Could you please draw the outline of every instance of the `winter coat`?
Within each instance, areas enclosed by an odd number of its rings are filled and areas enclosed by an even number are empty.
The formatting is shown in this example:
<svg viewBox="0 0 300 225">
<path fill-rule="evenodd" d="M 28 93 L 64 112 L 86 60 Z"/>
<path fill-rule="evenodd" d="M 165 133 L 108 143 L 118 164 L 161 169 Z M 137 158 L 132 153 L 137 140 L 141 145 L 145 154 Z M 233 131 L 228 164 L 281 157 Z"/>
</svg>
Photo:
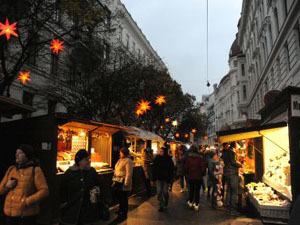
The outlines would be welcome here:
<svg viewBox="0 0 300 225">
<path fill-rule="evenodd" d="M 173 177 L 174 167 L 174 165 L 171 157 L 166 155 L 162 156 L 161 155 L 157 155 L 154 161 L 153 166 L 153 179 L 154 181 L 158 180 L 165 181 L 169 183 Z"/>
<path fill-rule="evenodd" d="M 190 153 L 189 153 L 185 166 L 186 171 L 186 175 L 189 180 L 200 180 L 205 176 L 206 170 L 206 165 L 204 157 L 200 153 L 196 152 L 192 152 Z"/>
<path fill-rule="evenodd" d="M 1 182 L 0 187 L 0 195 L 6 194 L 5 202 L 4 207 L 4 211 L 5 215 L 10 217 L 31 216 L 37 215 L 39 213 L 40 209 L 39 205 L 40 201 L 47 197 L 49 194 L 47 183 L 41 168 L 36 165 L 32 162 L 30 162 L 22 166 L 15 165 L 10 167 L 7 171 L 4 177 Z M 16 187 L 10 190 L 6 188 L 6 183 L 14 177 L 17 181 Z"/>
<path fill-rule="evenodd" d="M 124 185 L 122 190 L 125 191 L 131 191 L 132 189 L 132 185 L 133 167 L 133 162 L 129 155 L 128 157 L 120 158 L 115 166 L 115 169 L 114 176 L 123 177 L 125 178 Z"/>
<path fill-rule="evenodd" d="M 177 168 L 176 175 L 179 176 L 184 176 L 185 174 L 185 162 L 184 158 L 180 159 L 181 158 L 177 158 L 177 162 L 176 165 L 177 163 Z"/>
<path fill-rule="evenodd" d="M 151 165 L 153 162 L 153 157 L 152 150 L 150 149 L 148 149 L 144 151 L 142 155 L 142 164 L 144 172 L 146 179 L 151 179 L 152 177 L 151 169 Z"/>
<path fill-rule="evenodd" d="M 96 171 L 92 166 L 86 169 L 80 169 L 80 166 L 74 165 L 67 170 L 63 176 L 61 186 L 61 215 L 60 220 L 63 224 L 74 225 L 81 221 L 83 225 L 90 224 L 94 224 L 100 220 L 100 214 L 99 209 L 97 203 L 92 203 L 90 199 L 90 190 L 96 187 L 100 188 L 100 182 L 99 177 Z"/>
<path fill-rule="evenodd" d="M 224 150 L 223 155 L 224 165 L 225 163 L 224 172 L 224 176 L 237 175 L 238 175 L 238 169 L 242 167 L 242 165 L 238 162 L 236 160 L 236 155 L 234 151 L 230 149 L 226 150 Z"/>
</svg>

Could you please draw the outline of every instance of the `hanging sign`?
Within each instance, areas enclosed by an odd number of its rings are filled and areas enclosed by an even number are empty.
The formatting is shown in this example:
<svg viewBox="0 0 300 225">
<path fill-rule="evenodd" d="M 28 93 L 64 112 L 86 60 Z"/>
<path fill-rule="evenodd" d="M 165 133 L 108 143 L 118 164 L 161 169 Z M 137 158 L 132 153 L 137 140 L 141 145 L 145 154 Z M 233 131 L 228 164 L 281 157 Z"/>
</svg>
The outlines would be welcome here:
<svg viewBox="0 0 300 225">
<path fill-rule="evenodd" d="M 300 95 L 291 95 L 291 117 L 300 117 Z"/>
</svg>

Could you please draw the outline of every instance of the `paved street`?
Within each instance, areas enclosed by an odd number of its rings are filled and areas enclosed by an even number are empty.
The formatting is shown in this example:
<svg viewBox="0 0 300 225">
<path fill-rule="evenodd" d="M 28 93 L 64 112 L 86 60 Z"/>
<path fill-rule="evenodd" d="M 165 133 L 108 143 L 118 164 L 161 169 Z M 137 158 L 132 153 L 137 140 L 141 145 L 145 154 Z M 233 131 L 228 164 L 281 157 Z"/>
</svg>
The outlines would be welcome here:
<svg viewBox="0 0 300 225">
<path fill-rule="evenodd" d="M 195 212 L 191 210 L 187 209 L 186 204 L 187 193 L 179 193 L 179 184 L 174 184 L 173 191 L 170 196 L 170 201 L 168 209 L 164 213 L 160 213 L 156 210 L 158 209 L 156 195 L 147 201 L 141 202 L 144 200 L 140 197 L 137 197 L 130 199 L 130 210 L 127 221 L 120 224 L 125 225 L 172 225 L 176 224 L 181 225 L 197 225 L 195 224 L 216 225 L 259 225 L 263 224 L 259 220 L 247 218 L 242 216 L 240 217 L 233 217 L 229 215 L 223 210 L 215 210 L 211 209 L 206 199 L 206 198 L 201 200 L 200 208 L 199 212 Z M 115 224 L 114 222 L 110 222 L 111 225 Z"/>
</svg>

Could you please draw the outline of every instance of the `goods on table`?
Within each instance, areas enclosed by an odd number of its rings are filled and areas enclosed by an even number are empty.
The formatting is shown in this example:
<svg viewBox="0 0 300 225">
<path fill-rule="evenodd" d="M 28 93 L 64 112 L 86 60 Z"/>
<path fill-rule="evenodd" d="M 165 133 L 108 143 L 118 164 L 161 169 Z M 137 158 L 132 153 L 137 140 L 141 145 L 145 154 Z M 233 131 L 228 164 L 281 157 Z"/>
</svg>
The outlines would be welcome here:
<svg viewBox="0 0 300 225">
<path fill-rule="evenodd" d="M 289 206 L 290 204 L 291 203 L 287 200 L 282 199 L 276 194 L 272 188 L 263 183 L 254 183 L 252 182 L 245 186 L 247 186 L 250 195 L 251 195 L 256 199 L 259 205 L 270 206 Z"/>
</svg>

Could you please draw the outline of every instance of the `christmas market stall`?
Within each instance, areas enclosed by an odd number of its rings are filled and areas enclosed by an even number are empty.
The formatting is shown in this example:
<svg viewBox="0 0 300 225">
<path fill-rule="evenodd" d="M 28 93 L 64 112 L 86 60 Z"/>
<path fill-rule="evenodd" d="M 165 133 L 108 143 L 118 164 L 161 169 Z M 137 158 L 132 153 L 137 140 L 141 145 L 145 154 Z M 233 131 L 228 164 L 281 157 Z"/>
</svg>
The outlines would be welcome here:
<svg viewBox="0 0 300 225">
<path fill-rule="evenodd" d="M 86 120 L 75 118 L 66 114 L 53 114 L 8 122 L 0 123 L 2 146 L 1 150 L 3 155 L 0 160 L 0 177 L 4 176 L 5 172 L 10 165 L 14 164 L 16 148 L 23 143 L 32 145 L 36 150 L 38 159 L 40 160 L 40 165 L 45 175 L 50 191 L 50 197 L 42 203 L 39 219 L 39 223 L 44 224 L 51 224 L 57 220 L 60 200 L 59 199 L 60 182 L 63 174 L 69 167 L 74 164 L 74 157 L 77 151 L 82 148 L 88 150 L 91 155 L 91 165 L 95 168 L 99 175 L 101 182 L 101 193 L 104 199 L 110 204 L 114 204 L 113 196 L 111 194 L 111 188 L 114 164 L 119 158 L 119 154 L 113 154 L 113 151 L 121 148 L 123 142 L 116 138 L 120 132 L 129 130 L 129 128 Z M 134 166 L 133 183 L 132 195 L 144 189 L 144 183 L 141 177 L 142 169 L 140 166 Z"/>
<path fill-rule="evenodd" d="M 236 141 L 236 147 L 235 149 L 238 160 L 243 163 L 243 167 L 240 171 L 247 175 L 249 172 L 253 174 L 252 178 L 245 182 L 247 188 L 249 199 L 257 210 L 264 221 L 277 221 L 286 222 L 289 218 L 289 214 L 290 208 L 300 192 L 300 145 L 300 88 L 288 87 L 275 97 L 271 99 L 265 98 L 265 104 L 264 108 L 260 110 L 262 120 L 260 126 L 236 129 L 218 132 L 220 143 Z"/>
</svg>

